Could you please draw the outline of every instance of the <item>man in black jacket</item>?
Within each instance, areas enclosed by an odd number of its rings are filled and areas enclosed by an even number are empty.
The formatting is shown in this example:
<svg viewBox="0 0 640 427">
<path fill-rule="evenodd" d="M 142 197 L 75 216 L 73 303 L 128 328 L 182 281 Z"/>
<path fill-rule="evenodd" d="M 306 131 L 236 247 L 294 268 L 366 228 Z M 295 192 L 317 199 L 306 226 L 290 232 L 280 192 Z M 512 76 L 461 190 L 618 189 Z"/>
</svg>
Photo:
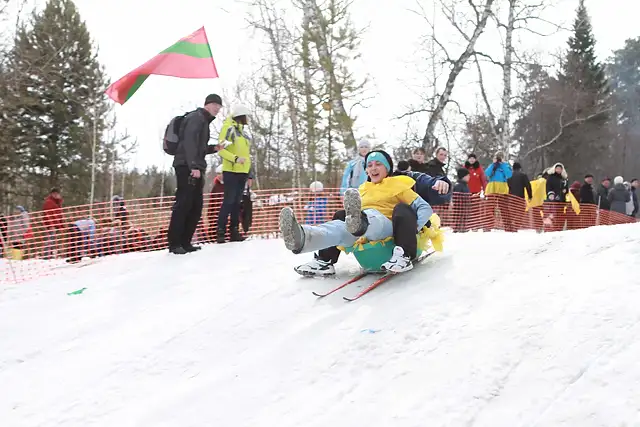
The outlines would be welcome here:
<svg viewBox="0 0 640 427">
<path fill-rule="evenodd" d="M 582 204 L 589 204 L 594 205 L 596 204 L 595 199 L 595 195 L 593 185 L 593 175 L 587 174 L 585 176 L 583 185 L 580 188 L 580 192 L 579 194 L 580 198 L 579 202 Z"/>
<path fill-rule="evenodd" d="M 208 144 L 210 137 L 210 125 L 222 106 L 222 101 L 220 95 L 212 94 L 205 98 L 204 107 L 188 113 L 181 124 L 180 133 L 180 139 L 173 163 L 177 181 L 177 188 L 168 233 L 169 251 L 174 254 L 184 254 L 201 249 L 192 245 L 191 241 L 201 217 L 203 205 L 203 189 L 204 177 L 207 166 L 205 155 L 216 153 L 218 146 Z"/>
<path fill-rule="evenodd" d="M 608 195 L 610 190 L 611 183 L 611 179 L 609 177 L 605 177 L 602 182 L 597 191 L 596 198 L 596 202 L 601 210 L 610 210 L 610 203 L 608 199 Z"/>
<path fill-rule="evenodd" d="M 448 151 L 443 147 L 439 147 L 436 151 L 435 156 L 433 159 L 426 163 L 426 167 L 424 167 L 424 173 L 431 176 L 431 177 L 446 176 L 444 169 L 445 164 L 447 157 Z"/>
<path fill-rule="evenodd" d="M 526 199 L 531 200 L 532 196 L 532 189 L 529 178 L 522 170 L 521 164 L 515 161 L 512 167 L 513 172 L 511 177 L 507 181 L 510 195 L 507 207 L 507 216 L 505 226 L 506 232 L 516 232 L 519 227 L 523 227 L 526 207 L 525 194 L 526 190 Z"/>
</svg>

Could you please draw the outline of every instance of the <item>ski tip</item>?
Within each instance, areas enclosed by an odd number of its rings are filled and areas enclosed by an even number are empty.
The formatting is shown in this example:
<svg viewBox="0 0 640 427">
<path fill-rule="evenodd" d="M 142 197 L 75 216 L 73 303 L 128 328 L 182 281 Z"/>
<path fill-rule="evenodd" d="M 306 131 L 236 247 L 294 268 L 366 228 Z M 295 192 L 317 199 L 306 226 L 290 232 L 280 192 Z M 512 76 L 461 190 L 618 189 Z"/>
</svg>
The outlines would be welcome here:
<svg viewBox="0 0 640 427">
<path fill-rule="evenodd" d="M 322 297 L 326 296 L 324 294 L 320 294 L 314 291 L 313 290 L 312 294 L 318 297 Z"/>
</svg>

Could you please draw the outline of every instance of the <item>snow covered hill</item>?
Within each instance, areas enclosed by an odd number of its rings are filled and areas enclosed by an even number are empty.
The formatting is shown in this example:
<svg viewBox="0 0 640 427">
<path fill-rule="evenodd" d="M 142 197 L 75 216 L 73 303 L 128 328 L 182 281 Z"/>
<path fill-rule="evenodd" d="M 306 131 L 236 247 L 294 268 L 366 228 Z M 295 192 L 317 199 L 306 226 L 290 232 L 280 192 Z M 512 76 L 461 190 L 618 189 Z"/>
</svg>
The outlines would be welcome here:
<svg viewBox="0 0 640 427">
<path fill-rule="evenodd" d="M 296 276 L 291 267 L 306 258 L 288 253 L 281 241 L 255 241 L 207 247 L 202 252 L 176 258 L 164 253 L 134 254 L 109 259 L 53 277 L 0 290 L 0 426 L 201 427 L 298 427 L 577 426 L 640 426 L 640 224 L 549 234 L 476 233 L 448 236 L 444 253 L 433 256 L 411 272 L 389 282 L 356 302 L 346 303 L 340 297 L 357 293 L 357 284 L 319 301 L 310 291 L 328 289 L 358 270 L 352 256 L 341 260 L 337 279 L 307 279 Z M 86 287 L 82 294 L 67 294 Z"/>
</svg>

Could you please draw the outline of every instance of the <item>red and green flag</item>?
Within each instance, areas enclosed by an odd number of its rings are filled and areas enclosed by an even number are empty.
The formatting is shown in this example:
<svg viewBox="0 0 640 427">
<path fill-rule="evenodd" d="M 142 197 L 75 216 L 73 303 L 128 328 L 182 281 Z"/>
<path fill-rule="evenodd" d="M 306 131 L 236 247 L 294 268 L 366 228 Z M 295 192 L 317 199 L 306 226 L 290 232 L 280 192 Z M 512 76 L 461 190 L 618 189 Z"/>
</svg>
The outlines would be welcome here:
<svg viewBox="0 0 640 427">
<path fill-rule="evenodd" d="M 204 28 L 204 26 L 193 33 L 181 39 L 176 43 L 163 51 L 147 62 L 129 73 L 108 87 L 106 93 L 109 97 L 120 104 L 124 104 L 140 87 L 150 75 L 160 75 L 184 78 L 218 78 L 218 74 Z"/>
</svg>

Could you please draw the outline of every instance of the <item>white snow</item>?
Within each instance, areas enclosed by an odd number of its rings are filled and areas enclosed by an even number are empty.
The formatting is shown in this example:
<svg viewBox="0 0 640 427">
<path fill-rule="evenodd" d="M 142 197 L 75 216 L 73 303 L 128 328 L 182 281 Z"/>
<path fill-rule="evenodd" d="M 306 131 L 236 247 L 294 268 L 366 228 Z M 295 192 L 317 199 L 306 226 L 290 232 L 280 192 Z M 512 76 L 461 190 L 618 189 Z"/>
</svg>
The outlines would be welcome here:
<svg viewBox="0 0 640 427">
<path fill-rule="evenodd" d="M 130 254 L 16 286 L 5 286 L 0 292 L 0 425 L 10 427 L 35 426 L 165 427 L 216 426 L 288 427 L 523 426 L 640 426 L 640 224 L 547 234 L 476 233 L 447 236 L 444 253 L 433 256 L 411 272 L 401 275 L 354 303 L 345 303 L 341 297 L 358 293 L 356 284 L 318 301 L 310 291 L 329 289 L 358 270 L 353 257 L 342 258 L 338 269 L 339 279 L 304 279 L 294 273 L 291 266 L 308 258 L 290 254 L 278 240 L 215 245 L 181 258 L 162 253 Z M 86 286 L 82 295 L 66 294 Z"/>
</svg>

